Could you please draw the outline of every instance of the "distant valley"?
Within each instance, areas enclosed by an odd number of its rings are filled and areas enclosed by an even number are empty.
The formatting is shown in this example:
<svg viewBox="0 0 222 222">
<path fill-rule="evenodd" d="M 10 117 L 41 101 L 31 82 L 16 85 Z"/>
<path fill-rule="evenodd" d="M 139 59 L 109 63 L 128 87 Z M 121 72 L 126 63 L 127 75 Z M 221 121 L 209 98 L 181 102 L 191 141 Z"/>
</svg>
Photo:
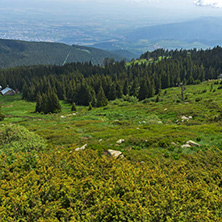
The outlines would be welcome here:
<svg viewBox="0 0 222 222">
<path fill-rule="evenodd" d="M 152 26 L 120 28 L 115 29 L 109 29 L 108 26 L 95 26 L 92 24 L 86 25 L 79 23 L 72 23 L 64 25 L 61 23 L 49 23 L 39 20 L 35 23 L 22 22 L 18 27 L 13 21 L 7 29 L 6 24 L 0 24 L 1 31 L 0 34 L 5 39 L 0 40 L 0 68 L 5 68 L 26 65 L 51 64 L 61 65 L 65 63 L 92 61 L 93 64 L 101 64 L 104 58 L 109 57 L 118 60 L 126 59 L 127 61 L 138 58 L 143 53 L 147 51 L 152 51 L 159 48 L 172 49 L 193 49 L 191 48 L 203 49 L 212 48 L 218 45 L 222 45 L 222 17 L 204 17 L 193 20 Z M 18 39 L 26 39 L 30 42 L 13 40 L 5 40 L 9 38 Z M 29 28 L 32 26 L 36 27 L 33 29 Z"/>
</svg>

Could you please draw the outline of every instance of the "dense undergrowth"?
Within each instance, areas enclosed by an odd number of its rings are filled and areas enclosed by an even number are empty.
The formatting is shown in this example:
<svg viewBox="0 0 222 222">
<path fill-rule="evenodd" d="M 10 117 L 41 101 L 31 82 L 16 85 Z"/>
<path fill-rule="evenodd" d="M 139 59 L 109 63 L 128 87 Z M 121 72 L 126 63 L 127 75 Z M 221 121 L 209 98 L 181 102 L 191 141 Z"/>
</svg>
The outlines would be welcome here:
<svg viewBox="0 0 222 222">
<path fill-rule="evenodd" d="M 93 108 L 89 112 L 88 107 L 76 106 L 76 112 L 71 112 L 71 105 L 61 100 L 62 114 L 46 114 L 34 113 L 35 103 L 22 100 L 20 95 L 5 97 L 0 97 L 1 111 L 6 117 L 0 124 L 0 140 L 1 144 L 0 169 L 0 221 L 168 221 L 221 221 L 222 215 L 222 155 L 221 151 L 222 147 L 221 87 L 220 81 L 209 81 L 193 86 L 186 86 L 184 93 L 185 101 L 181 100 L 181 89 L 177 87 L 161 91 L 159 95 L 140 102 L 134 97 L 126 97 L 112 101 L 104 108 Z M 113 159 L 106 154 L 107 149 L 113 149 L 122 151 L 125 158 L 121 159 Z M 181 148 L 189 139 L 199 143 L 200 147 Z M 76 152 L 76 148 L 85 144 L 89 144 L 84 151 Z M 118 139 L 124 139 L 125 143 L 117 144 Z"/>
<path fill-rule="evenodd" d="M 221 179 L 222 155 L 221 151 L 209 152 L 199 152 L 194 155 L 185 155 L 180 161 L 165 159 L 150 159 L 145 162 L 132 162 L 125 159 L 121 160 L 116 160 L 103 155 L 101 156 L 96 152 L 89 149 L 82 152 L 76 152 L 72 149 L 68 151 L 59 150 L 33 156 L 28 153 L 18 153 L 16 160 L 9 164 L 7 155 L 2 154 L 0 165 L 1 169 L 0 196 L 0 221 L 221 221 L 222 213 L 222 186 Z"/>
</svg>

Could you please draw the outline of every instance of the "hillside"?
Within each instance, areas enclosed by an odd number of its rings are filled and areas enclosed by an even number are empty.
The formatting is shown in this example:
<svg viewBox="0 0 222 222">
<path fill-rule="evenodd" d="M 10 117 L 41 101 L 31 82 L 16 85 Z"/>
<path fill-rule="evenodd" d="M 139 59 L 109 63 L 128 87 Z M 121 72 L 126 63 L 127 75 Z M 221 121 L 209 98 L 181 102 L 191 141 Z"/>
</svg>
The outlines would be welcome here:
<svg viewBox="0 0 222 222">
<path fill-rule="evenodd" d="M 6 68 L 19 66 L 42 65 L 62 65 L 66 63 L 77 62 L 87 62 L 91 61 L 94 64 L 101 64 L 106 57 L 114 58 L 119 61 L 122 58 L 119 56 L 103 50 L 88 47 L 80 46 L 75 45 L 71 46 L 64 44 L 59 43 L 39 42 L 30 42 L 14 40 L 10 40 L 0 39 L 0 68 Z"/>
<path fill-rule="evenodd" d="M 132 220 L 145 221 L 166 221 L 170 219 L 184 221 L 220 221 L 222 209 L 221 197 L 222 157 L 221 148 L 222 140 L 220 134 L 222 130 L 221 123 L 221 81 L 209 81 L 196 85 L 187 86 L 185 92 L 186 101 L 182 102 L 180 96 L 180 87 L 170 88 L 160 93 L 158 103 L 155 97 L 139 102 L 132 97 L 114 100 L 105 108 L 94 108 L 89 112 L 87 107 L 77 106 L 77 112 L 71 112 L 71 105 L 61 101 L 63 113 L 46 115 L 32 112 L 35 110 L 35 103 L 22 100 L 20 95 L 13 97 L 0 97 L 2 112 L 6 115 L 0 134 L 1 150 L 1 166 L 2 172 L 0 176 L 1 206 L 1 220 L 6 221 L 15 221 L 21 219 L 29 221 L 37 221 L 43 218 L 56 221 L 101 221 L 105 218 L 109 221 L 128 221 Z M 109 149 L 121 151 L 125 157 L 121 159 L 112 158 L 106 153 Z M 200 145 L 191 146 L 187 142 L 191 140 Z M 85 150 L 77 151 L 79 147 L 85 146 Z M 13 210 L 13 206 L 18 206 L 17 211 Z"/>
<path fill-rule="evenodd" d="M 129 63 L 121 62 L 110 63 L 104 66 L 94 66 L 90 63 L 73 63 L 62 66 L 41 66 L 12 68 L 0 71 L 0 82 L 22 90 L 23 95 L 7 96 L 0 96 L 0 112 L 2 117 L 0 135 L 0 196 L 1 208 L 0 221 L 39 221 L 43 220 L 54 221 L 156 221 L 220 221 L 222 214 L 222 151 L 222 120 L 221 107 L 222 79 L 216 79 L 221 72 L 222 48 L 217 47 L 212 50 L 177 50 L 173 51 L 159 50 L 143 54 L 140 60 Z M 62 106 L 55 111 L 50 109 L 55 104 Z M 74 101 L 76 110 L 72 109 Z"/>
</svg>

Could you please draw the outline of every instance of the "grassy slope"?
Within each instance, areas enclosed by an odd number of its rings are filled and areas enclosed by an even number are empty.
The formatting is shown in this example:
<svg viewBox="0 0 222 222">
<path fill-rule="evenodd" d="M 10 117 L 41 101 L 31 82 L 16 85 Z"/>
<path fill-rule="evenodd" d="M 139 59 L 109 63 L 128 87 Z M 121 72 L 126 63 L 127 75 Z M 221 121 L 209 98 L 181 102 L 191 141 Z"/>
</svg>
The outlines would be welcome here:
<svg viewBox="0 0 222 222">
<path fill-rule="evenodd" d="M 181 149 L 180 145 L 184 144 L 187 140 L 192 140 L 197 141 L 202 145 L 201 149 L 213 147 L 222 148 L 222 139 L 220 135 L 222 131 L 221 122 L 215 119 L 219 116 L 222 104 L 221 97 L 222 89 L 217 89 L 221 84 L 216 84 L 212 81 L 203 83 L 199 85 L 187 86 L 185 92 L 186 102 L 180 102 L 180 88 L 175 88 L 167 89 L 167 93 L 163 90 L 161 93 L 159 102 L 155 102 L 156 97 L 150 99 L 144 102 L 132 103 L 120 100 L 111 101 L 108 106 L 103 108 L 94 108 L 90 111 L 87 111 L 87 107 L 77 107 L 77 114 L 71 112 L 71 105 L 62 101 L 63 112 L 59 114 L 45 115 L 33 113 L 35 107 L 35 103 L 22 101 L 20 95 L 5 97 L 0 96 L 0 103 L 2 106 L 2 112 L 8 116 L 1 124 L 14 123 L 22 125 L 35 132 L 48 140 L 50 144 L 65 148 L 72 147 L 78 147 L 87 143 L 90 148 L 102 150 L 113 149 L 117 149 L 123 151 L 124 155 L 131 159 L 133 157 L 141 159 L 146 159 L 146 154 L 150 156 L 162 155 L 178 158 L 183 153 L 192 153 L 196 149 Z M 188 121 L 182 122 L 181 117 L 184 115 L 194 117 Z M 124 139 L 127 141 L 120 145 L 115 143 L 120 139 Z M 171 142 L 178 143 L 178 147 L 172 146 Z"/>
<path fill-rule="evenodd" d="M 71 46 L 59 43 L 37 42 L 30 42 L 14 40 L 8 40 L 0 39 L 0 68 L 6 68 L 18 66 L 28 65 L 51 64 L 61 65 L 65 62 L 71 63 L 72 62 L 82 62 L 91 61 L 95 64 L 102 63 L 103 59 L 107 57 L 113 57 L 116 59 L 120 59 L 120 57 L 108 52 L 94 48 L 77 46 Z"/>
</svg>

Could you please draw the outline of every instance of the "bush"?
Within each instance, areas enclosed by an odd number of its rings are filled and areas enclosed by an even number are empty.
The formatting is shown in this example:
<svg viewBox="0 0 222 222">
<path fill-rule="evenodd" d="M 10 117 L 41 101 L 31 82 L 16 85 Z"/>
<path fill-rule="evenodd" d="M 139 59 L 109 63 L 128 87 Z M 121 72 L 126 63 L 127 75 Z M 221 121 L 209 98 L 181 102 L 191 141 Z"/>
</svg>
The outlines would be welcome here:
<svg viewBox="0 0 222 222">
<path fill-rule="evenodd" d="M 131 103 L 135 103 L 138 102 L 138 98 L 134 96 L 132 96 L 126 95 L 122 97 L 123 100 Z"/>
<path fill-rule="evenodd" d="M 38 152 L 46 148 L 46 144 L 45 142 L 40 136 L 33 133 L 26 129 L 25 127 L 13 125 L 6 125 L 1 128 L 0 135 L 0 145 L 1 143 L 0 151 L 4 153 L 10 154 L 14 154 L 20 151 L 25 152 Z"/>
<path fill-rule="evenodd" d="M 0 121 L 4 120 L 5 116 L 5 115 L 1 113 L 1 111 L 0 112 Z M 0 110 L 1 110 L 1 106 L 0 105 Z"/>
<path fill-rule="evenodd" d="M 27 168 L 27 163 L 34 161 L 26 154 L 18 155 L 17 160 L 10 165 L 6 162 L 7 156 L 0 156 L 1 172 L 0 171 L 1 193 L 1 221 L 89 221 L 93 222 L 102 221 L 155 221 L 221 221 L 222 211 L 221 199 L 222 201 L 221 172 L 222 154 L 219 150 L 215 152 L 200 152 L 195 155 L 171 155 L 168 151 L 164 154 L 165 158 L 148 158 L 144 161 L 135 163 L 124 158 L 115 160 L 102 154 L 105 147 L 99 153 L 90 149 L 80 152 L 61 150 L 39 155 L 34 169 Z"/>
</svg>

